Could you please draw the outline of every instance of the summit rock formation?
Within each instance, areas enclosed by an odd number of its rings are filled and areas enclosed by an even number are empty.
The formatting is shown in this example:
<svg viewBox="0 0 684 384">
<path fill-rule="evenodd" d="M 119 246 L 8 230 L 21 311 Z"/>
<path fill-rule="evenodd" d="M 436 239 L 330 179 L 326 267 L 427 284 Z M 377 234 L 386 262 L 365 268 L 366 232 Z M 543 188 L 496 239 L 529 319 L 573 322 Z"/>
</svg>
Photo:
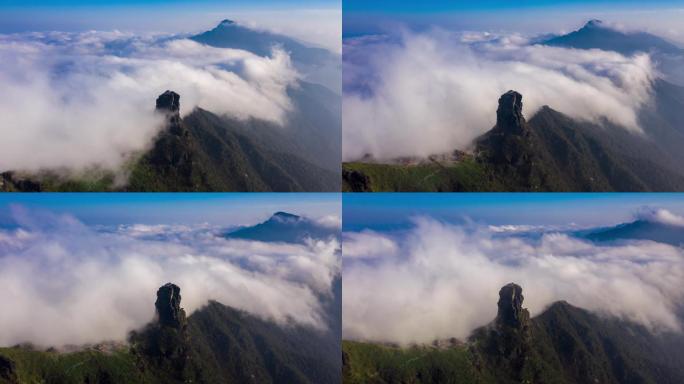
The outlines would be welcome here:
<svg viewBox="0 0 684 384">
<path fill-rule="evenodd" d="M 156 315 L 156 321 L 148 325 L 142 332 L 131 334 L 131 341 L 135 349 L 141 357 L 141 361 L 150 366 L 155 370 L 168 376 L 169 382 L 180 380 L 184 381 L 191 380 L 196 376 L 196 366 L 192 361 L 192 348 L 187 330 L 188 324 L 185 313 L 181 305 L 180 287 L 172 283 L 167 283 L 158 289 L 155 303 Z"/>
<path fill-rule="evenodd" d="M 476 142 L 476 159 L 482 164 L 487 164 L 496 175 L 506 175 L 512 183 L 516 184 L 515 190 L 523 189 L 527 186 L 538 186 L 540 176 L 538 170 L 534 165 L 540 163 L 536 158 L 539 153 L 533 141 L 532 134 L 523 114 L 523 96 L 518 92 L 511 90 L 502 95 L 499 100 L 497 111 L 497 123 L 491 130 L 479 138 Z"/>
<path fill-rule="evenodd" d="M 184 309 L 180 307 L 181 300 L 180 289 L 178 286 L 172 283 L 168 283 L 158 289 L 157 294 L 157 298 L 155 304 L 156 311 L 158 316 L 159 325 L 180 329 L 186 325 L 186 317 Z"/>
<path fill-rule="evenodd" d="M 518 285 L 514 283 L 509 283 L 500 289 L 499 294 L 498 309 L 496 321 L 499 326 L 505 326 L 519 329 L 527 326 L 529 322 L 529 313 L 526 309 L 522 307 L 524 297 L 522 294 L 522 288 Z"/>
<path fill-rule="evenodd" d="M 166 111 L 170 112 L 174 114 L 178 114 L 180 107 L 180 95 L 175 92 L 167 90 L 157 98 L 156 103 L 156 111 Z"/>
<path fill-rule="evenodd" d="M 516 91 L 510 90 L 504 94 L 499 98 L 497 112 L 497 121 L 495 129 L 501 131 L 501 133 L 518 134 L 523 134 L 527 131 L 526 122 L 522 112 L 522 95 Z"/>
</svg>

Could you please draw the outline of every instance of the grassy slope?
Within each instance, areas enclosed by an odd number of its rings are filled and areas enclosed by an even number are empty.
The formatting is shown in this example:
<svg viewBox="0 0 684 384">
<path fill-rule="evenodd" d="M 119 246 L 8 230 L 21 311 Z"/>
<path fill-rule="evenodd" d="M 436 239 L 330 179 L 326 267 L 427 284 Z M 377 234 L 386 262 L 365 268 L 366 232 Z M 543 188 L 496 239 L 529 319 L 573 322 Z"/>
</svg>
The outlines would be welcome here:
<svg viewBox="0 0 684 384">
<path fill-rule="evenodd" d="M 477 371 L 472 355 L 465 346 L 457 346 L 441 349 L 425 346 L 417 346 L 409 348 L 403 348 L 349 341 L 343 341 L 343 348 L 345 366 L 343 372 L 343 383 L 348 384 L 363 384 L 404 383 L 408 384 L 431 383 L 457 384 L 466 383 L 493 383 L 492 378 Z"/>
<path fill-rule="evenodd" d="M 66 384 L 77 383 L 157 383 L 149 372 L 143 373 L 136 366 L 136 358 L 128 349 L 123 348 L 110 353 L 105 353 L 97 351 L 85 351 L 70 353 L 62 353 L 38 351 L 20 347 L 0 348 L 0 355 L 8 358 L 15 363 L 18 383 L 62 383 Z M 0 378 L 0 384 L 4 380 Z"/>
<path fill-rule="evenodd" d="M 455 191 L 499 191 L 503 190 L 502 186 L 491 177 L 483 166 L 471 159 L 453 165 L 445 166 L 437 164 L 414 165 L 410 166 L 366 163 L 343 163 L 343 169 L 349 171 L 358 171 L 369 178 L 369 186 L 372 192 L 415 192 L 419 191 L 432 192 Z M 353 192 L 350 185 L 345 179 L 343 183 L 343 192 Z"/>
</svg>

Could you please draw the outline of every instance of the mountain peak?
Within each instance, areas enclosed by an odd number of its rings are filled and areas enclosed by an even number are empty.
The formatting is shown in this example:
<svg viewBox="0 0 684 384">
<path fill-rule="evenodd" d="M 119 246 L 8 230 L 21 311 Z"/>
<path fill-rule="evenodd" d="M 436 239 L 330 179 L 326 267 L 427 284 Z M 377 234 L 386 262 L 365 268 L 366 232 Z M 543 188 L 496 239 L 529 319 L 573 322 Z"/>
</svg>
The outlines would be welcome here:
<svg viewBox="0 0 684 384">
<path fill-rule="evenodd" d="M 169 132 L 175 135 L 182 136 L 186 134 L 181 123 L 180 110 L 180 95 L 173 91 L 167 90 L 156 99 L 156 111 L 164 114 L 167 120 L 168 128 Z"/>
<path fill-rule="evenodd" d="M 224 19 L 219 23 L 219 27 L 224 26 L 228 26 L 235 25 L 236 23 L 235 21 L 228 19 Z"/>
<path fill-rule="evenodd" d="M 522 111 L 522 95 L 516 91 L 510 90 L 501 96 L 498 101 L 497 118 L 497 127 L 502 130 L 512 133 L 523 133 L 525 130 L 525 120 Z"/>
<path fill-rule="evenodd" d="M 296 215 L 285 212 L 279 211 L 272 215 L 271 219 L 279 221 L 297 221 L 302 218 L 301 217 Z"/>
<path fill-rule="evenodd" d="M 583 28 L 603 28 L 605 25 L 603 21 L 598 19 L 591 19 L 585 24 Z"/>
<path fill-rule="evenodd" d="M 157 98 L 156 103 L 156 110 L 165 112 L 178 113 L 180 108 L 180 95 L 173 91 L 167 90 Z"/>
<path fill-rule="evenodd" d="M 496 320 L 497 324 L 503 325 L 514 328 L 521 328 L 526 324 L 529 319 L 529 315 L 528 310 L 522 307 L 524 297 L 522 294 L 522 288 L 518 285 L 514 283 L 509 283 L 500 289 L 499 294 L 498 311 Z"/>
<path fill-rule="evenodd" d="M 158 289 L 157 294 L 157 298 L 155 304 L 156 311 L 158 316 L 159 325 L 180 329 L 185 325 L 185 313 L 184 309 L 180 307 L 181 300 L 180 289 L 178 286 L 172 283 L 168 283 Z"/>
</svg>

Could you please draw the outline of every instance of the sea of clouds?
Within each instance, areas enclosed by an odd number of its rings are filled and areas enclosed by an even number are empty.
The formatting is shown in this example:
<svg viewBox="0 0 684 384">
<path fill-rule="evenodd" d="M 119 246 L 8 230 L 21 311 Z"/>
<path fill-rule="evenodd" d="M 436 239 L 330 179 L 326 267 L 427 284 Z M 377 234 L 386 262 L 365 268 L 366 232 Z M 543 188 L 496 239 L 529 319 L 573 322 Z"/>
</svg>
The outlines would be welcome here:
<svg viewBox="0 0 684 384">
<path fill-rule="evenodd" d="M 627 57 L 617 53 L 598 50 L 581 50 L 539 45 L 520 35 L 501 35 L 486 33 L 451 32 L 437 29 L 420 32 L 405 31 L 395 36 L 366 36 L 344 40 L 343 158 L 348 161 L 359 159 L 367 154 L 386 160 L 404 156 L 424 156 L 449 152 L 454 149 L 469 150 L 473 140 L 493 127 L 495 123 L 498 98 L 509 89 L 522 93 L 524 113 L 528 119 L 545 104 L 580 121 L 600 122 L 605 119 L 637 134 L 642 132 L 637 119 L 638 111 L 650 101 L 652 82 L 658 73 L 649 55 L 639 54 Z"/>
<path fill-rule="evenodd" d="M 682 319 L 678 316 L 684 303 L 684 249 L 651 241 L 624 241 L 605 243 L 593 243 L 573 235 L 574 231 L 548 230 L 540 234 L 538 226 L 526 229 L 536 233 L 532 236 L 525 235 L 526 228 L 517 226 L 493 227 L 478 224 L 456 225 L 425 217 L 416 217 L 410 230 L 399 233 L 382 233 L 369 230 L 343 233 L 344 262 L 343 338 L 407 344 L 429 342 L 456 336 L 464 341 L 475 328 L 486 325 L 496 317 L 499 288 L 512 281 L 523 286 L 524 304 L 534 317 L 553 302 L 563 300 L 602 315 L 615 316 L 642 324 L 655 332 L 668 331 L 682 331 Z M 684 227 L 684 218 L 664 210 L 649 210 L 639 213 L 638 218 Z"/>
<path fill-rule="evenodd" d="M 292 106 L 286 90 L 300 78 L 286 52 L 275 48 L 269 57 L 261 57 L 246 51 L 211 47 L 177 36 L 147 36 L 116 32 L 93 32 L 76 33 L 53 32 L 0 35 L 0 143 L 0 170 L 37 171 L 43 169 L 65 168 L 76 171 L 94 167 L 116 170 L 136 152 L 147 148 L 163 125 L 163 118 L 154 113 L 155 98 L 168 89 L 181 94 L 181 113 L 186 114 L 198 106 L 219 114 L 225 114 L 242 119 L 253 117 L 281 123 Z"/>
<path fill-rule="evenodd" d="M 327 316 L 322 307 L 322 300 L 332 299 L 332 282 L 340 272 L 340 246 L 338 238 L 311 239 L 304 244 L 271 243 L 223 238 L 224 230 L 207 225 L 122 225 L 114 227 L 94 227 L 86 225 L 69 215 L 57 215 L 14 207 L 13 214 L 17 226 L 0 230 L 0 301 L 4 309 L 0 314 L 0 347 L 29 342 L 39 346 L 79 345 L 107 341 L 124 341 L 131 330 L 138 329 L 154 319 L 154 304 L 157 289 L 169 281 L 181 287 L 182 305 L 189 315 L 213 300 L 285 326 L 296 324 L 325 329 Z M 329 225 L 333 220 L 327 218 L 322 221 Z"/>
</svg>

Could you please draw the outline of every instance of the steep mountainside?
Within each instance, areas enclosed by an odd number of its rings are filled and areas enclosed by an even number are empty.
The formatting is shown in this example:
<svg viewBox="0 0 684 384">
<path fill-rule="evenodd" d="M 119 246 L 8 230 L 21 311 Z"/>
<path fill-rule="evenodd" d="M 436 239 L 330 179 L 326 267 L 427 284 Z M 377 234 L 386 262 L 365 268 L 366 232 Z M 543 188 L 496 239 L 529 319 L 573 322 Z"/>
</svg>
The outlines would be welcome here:
<svg viewBox="0 0 684 384">
<path fill-rule="evenodd" d="M 343 342 L 343 383 L 565 383 L 569 384 L 600 383 L 630 384 L 635 383 L 678 383 L 684 381 L 684 360 L 676 351 L 684 346 L 684 336 L 680 334 L 655 334 L 638 325 L 611 318 L 601 317 L 563 302 L 556 302 L 536 318 L 530 318 L 528 311 L 522 307 L 523 300 L 522 289 L 513 283 L 500 289 L 497 316 L 492 323 L 475 331 L 465 344 L 455 340 L 439 341 L 429 345 L 402 348 L 394 346 L 357 342 Z"/>
<path fill-rule="evenodd" d="M 316 121 L 316 116 L 301 117 L 300 134 L 309 137 L 308 142 L 297 143 L 297 135 L 290 130 L 267 122 L 253 119 L 246 122 L 219 116 L 199 108 L 182 119 L 179 114 L 180 95 L 168 90 L 157 99 L 157 112 L 166 115 L 167 126 L 156 138 L 151 148 L 128 166 L 129 175 L 123 183 L 113 172 L 93 170 L 78 177 L 63 177 L 60 172 L 47 171 L 36 174 L 26 174 L 15 172 L 0 173 L 0 191 L 168 191 L 269 191 L 288 192 L 292 191 L 323 192 L 339 191 L 339 156 L 333 161 L 330 154 L 341 149 L 331 149 L 333 138 L 322 140 L 317 147 L 313 141 L 326 133 L 317 124 L 329 118 L 329 114 L 336 113 L 321 107 L 324 112 L 319 111 L 320 121 Z"/>
<path fill-rule="evenodd" d="M 179 96 L 172 92 L 168 92 L 158 98 L 157 109 L 167 114 L 169 126 L 156 140 L 153 148 L 142 157 L 134 167 L 128 182 L 127 190 L 132 191 L 334 191 L 338 184 L 335 173 L 308 162 L 294 155 L 275 151 L 258 144 L 235 129 L 239 122 L 224 119 L 201 109 L 197 109 L 185 118 L 181 119 L 178 112 L 178 105 L 169 105 L 166 101 L 169 95 Z"/>
<path fill-rule="evenodd" d="M 324 87 L 319 85 L 300 81 L 297 87 L 288 89 L 288 94 L 294 104 L 294 109 L 288 116 L 285 125 L 281 126 L 260 120 L 237 121 L 232 119 L 225 119 L 232 122 L 234 129 L 266 149 L 295 155 L 326 170 L 333 171 L 339 174 L 340 170 L 341 146 L 341 98 Z"/>
<path fill-rule="evenodd" d="M 77 352 L 40 351 L 29 346 L 18 346 L 10 348 L 0 348 L 0 383 L 157 383 L 281 383 L 339 383 L 340 362 L 339 353 L 339 334 L 334 329 L 318 330 L 291 325 L 283 326 L 271 323 L 215 302 L 187 317 L 181 306 L 180 289 L 171 283 L 158 289 L 156 305 L 157 319 L 141 330 L 132 333 L 128 344 L 102 345 L 86 347 Z M 337 340 L 337 348 L 330 342 L 331 338 Z"/>
<path fill-rule="evenodd" d="M 491 168 L 495 177 L 514 190 L 585 191 L 670 191 L 684 189 L 684 177 L 667 168 L 664 162 L 658 164 L 659 157 L 640 156 L 620 148 L 611 141 L 600 139 L 602 127 L 589 123 L 578 122 L 547 107 L 542 108 L 528 124 L 522 116 L 522 96 L 511 90 L 500 99 L 496 126 L 478 140 L 476 152 L 479 160 Z M 649 143 L 643 138 L 635 138 L 647 149 Z M 516 104 L 511 104 L 511 99 L 517 100 Z M 513 112 L 505 112 L 512 107 Z"/>
</svg>

